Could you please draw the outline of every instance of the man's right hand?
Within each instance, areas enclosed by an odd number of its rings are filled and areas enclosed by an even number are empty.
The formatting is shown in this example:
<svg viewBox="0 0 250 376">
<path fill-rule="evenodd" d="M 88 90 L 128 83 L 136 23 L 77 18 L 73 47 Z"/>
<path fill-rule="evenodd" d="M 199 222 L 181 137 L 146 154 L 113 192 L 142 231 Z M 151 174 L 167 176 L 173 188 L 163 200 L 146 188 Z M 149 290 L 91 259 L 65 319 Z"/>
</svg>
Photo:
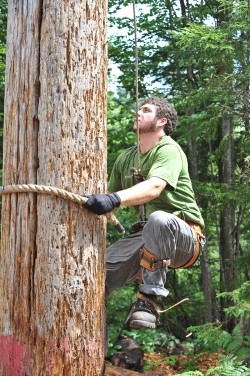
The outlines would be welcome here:
<svg viewBox="0 0 250 376">
<path fill-rule="evenodd" d="M 82 196 L 84 197 L 88 197 L 87 201 L 84 205 L 85 208 L 94 213 L 98 215 L 101 215 L 110 212 L 121 205 L 121 200 L 118 194 L 116 193 L 112 193 L 110 194 L 96 194 L 88 196 Z"/>
</svg>

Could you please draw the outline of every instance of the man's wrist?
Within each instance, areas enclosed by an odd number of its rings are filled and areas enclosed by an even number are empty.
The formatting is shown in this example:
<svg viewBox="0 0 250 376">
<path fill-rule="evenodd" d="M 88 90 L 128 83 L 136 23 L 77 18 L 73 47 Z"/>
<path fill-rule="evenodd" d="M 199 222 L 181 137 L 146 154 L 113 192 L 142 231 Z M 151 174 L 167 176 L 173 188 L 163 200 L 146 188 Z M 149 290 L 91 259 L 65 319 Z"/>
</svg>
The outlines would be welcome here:
<svg viewBox="0 0 250 376">
<path fill-rule="evenodd" d="M 114 208 L 118 208 L 121 204 L 121 199 L 118 193 L 114 192 L 109 194 L 108 195 L 112 201 L 114 206 Z"/>
</svg>

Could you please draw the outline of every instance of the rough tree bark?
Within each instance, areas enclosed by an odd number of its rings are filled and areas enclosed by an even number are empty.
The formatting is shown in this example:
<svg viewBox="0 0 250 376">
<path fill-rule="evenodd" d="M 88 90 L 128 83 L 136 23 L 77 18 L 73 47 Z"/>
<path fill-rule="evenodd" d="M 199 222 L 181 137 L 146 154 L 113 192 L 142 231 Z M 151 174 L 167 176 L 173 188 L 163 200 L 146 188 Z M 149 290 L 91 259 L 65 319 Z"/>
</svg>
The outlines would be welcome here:
<svg viewBox="0 0 250 376">
<path fill-rule="evenodd" d="M 237 288 L 237 278 L 235 266 L 235 206 L 234 202 L 228 202 L 223 205 L 220 214 L 220 286 L 221 292 L 232 291 Z M 220 182 L 223 184 L 229 184 L 233 182 L 234 176 L 234 147 L 233 124 L 233 119 L 231 114 L 224 113 L 222 117 L 219 129 L 219 139 L 224 145 L 219 165 L 219 172 Z M 229 307 L 232 303 L 231 299 L 223 298 L 221 301 L 222 313 L 221 311 L 222 318 L 226 323 L 227 330 L 232 330 L 234 326 L 234 319 L 229 320 L 222 309 Z"/>
<path fill-rule="evenodd" d="M 38 0 L 28 1 L 9 0 L 6 75 L 6 88 L 4 146 L 4 185 L 29 183 L 53 186 L 81 194 L 86 193 L 104 192 L 106 188 L 106 128 L 107 44 L 106 38 L 107 2 L 98 0 Z M 81 375 L 102 375 L 104 364 L 105 330 L 104 290 L 105 268 L 105 219 L 96 217 L 73 203 L 51 196 L 31 194 L 11 194 L 3 197 L 2 244 L 0 290 L 0 375 Z"/>
<path fill-rule="evenodd" d="M 220 288 L 221 292 L 232 291 L 237 288 L 237 276 L 235 264 L 236 255 L 235 240 L 235 204 L 233 200 L 228 200 L 223 205 L 220 212 L 220 232 L 219 236 L 220 248 Z M 228 98 L 226 103 L 222 99 L 222 105 L 226 104 L 228 108 L 223 111 L 218 128 L 218 139 L 220 146 L 220 152 L 218 164 L 219 180 L 222 185 L 232 184 L 234 180 L 234 171 L 235 167 L 234 158 L 234 127 L 233 104 Z M 233 304 L 232 300 L 225 298 L 221 298 L 221 318 L 225 323 L 225 328 L 231 332 L 235 324 L 235 319 L 227 317 L 224 310 Z M 230 75 L 233 70 L 233 62 L 229 58 L 228 61 L 222 61 L 218 64 L 217 73 L 225 77 Z M 226 8 L 219 12 L 217 22 L 222 29 L 225 22 L 230 23 L 230 13 L 229 8 Z M 233 83 L 230 84 L 227 80 L 227 91 L 229 86 L 233 87 Z"/>
</svg>

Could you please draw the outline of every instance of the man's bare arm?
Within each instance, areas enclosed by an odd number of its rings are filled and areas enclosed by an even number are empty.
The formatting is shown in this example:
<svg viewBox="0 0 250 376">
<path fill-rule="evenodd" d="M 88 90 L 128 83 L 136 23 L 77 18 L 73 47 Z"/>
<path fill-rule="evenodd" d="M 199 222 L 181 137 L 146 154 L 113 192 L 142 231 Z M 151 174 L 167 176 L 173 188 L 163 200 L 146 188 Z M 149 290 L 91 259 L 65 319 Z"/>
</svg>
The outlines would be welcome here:
<svg viewBox="0 0 250 376">
<path fill-rule="evenodd" d="M 124 190 L 118 191 L 117 193 L 121 199 L 121 206 L 131 206 L 138 205 L 146 203 L 159 196 L 162 191 L 163 191 L 167 184 L 165 180 L 155 177 L 149 179 L 139 183 L 134 186 Z"/>
</svg>

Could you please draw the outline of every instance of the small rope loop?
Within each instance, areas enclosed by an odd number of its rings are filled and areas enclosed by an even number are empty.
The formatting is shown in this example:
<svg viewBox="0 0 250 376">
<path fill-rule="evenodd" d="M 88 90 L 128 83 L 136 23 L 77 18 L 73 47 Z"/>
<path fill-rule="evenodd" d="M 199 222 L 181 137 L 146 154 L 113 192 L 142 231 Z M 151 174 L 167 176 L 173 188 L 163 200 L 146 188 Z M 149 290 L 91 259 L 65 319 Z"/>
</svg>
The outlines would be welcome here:
<svg viewBox="0 0 250 376">
<path fill-rule="evenodd" d="M 183 303 L 184 303 L 184 302 L 189 300 L 189 298 L 184 298 L 184 299 L 178 302 L 172 306 L 168 308 L 167 308 L 164 310 L 158 310 L 158 313 L 164 313 L 170 310 Z"/>
</svg>

